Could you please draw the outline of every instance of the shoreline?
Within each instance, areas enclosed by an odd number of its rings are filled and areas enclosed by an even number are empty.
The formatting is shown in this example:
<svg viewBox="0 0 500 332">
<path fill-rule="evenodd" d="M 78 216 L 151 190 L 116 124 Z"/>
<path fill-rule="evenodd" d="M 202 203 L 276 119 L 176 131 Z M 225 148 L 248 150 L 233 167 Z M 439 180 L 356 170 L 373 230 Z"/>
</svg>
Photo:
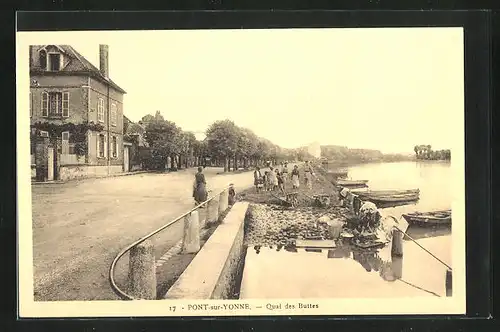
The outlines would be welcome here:
<svg viewBox="0 0 500 332">
<path fill-rule="evenodd" d="M 384 160 L 376 161 L 354 162 L 348 162 L 332 161 L 327 163 L 328 166 L 343 168 L 353 167 L 371 164 L 375 164 L 398 163 L 403 163 L 407 162 L 418 163 L 437 163 L 442 164 L 446 163 L 451 164 L 451 160 L 427 160 L 412 159 L 408 160 L 400 160 L 382 161 Z M 319 162 L 319 166 L 320 165 L 324 168 L 325 163 Z"/>
</svg>

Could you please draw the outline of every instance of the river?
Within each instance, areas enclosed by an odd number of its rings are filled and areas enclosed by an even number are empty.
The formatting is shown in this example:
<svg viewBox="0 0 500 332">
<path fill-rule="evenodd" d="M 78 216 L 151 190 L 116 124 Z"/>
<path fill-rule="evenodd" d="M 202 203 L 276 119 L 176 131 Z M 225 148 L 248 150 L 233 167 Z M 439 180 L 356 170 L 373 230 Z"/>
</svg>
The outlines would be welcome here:
<svg viewBox="0 0 500 332">
<path fill-rule="evenodd" d="M 383 209 L 387 213 L 391 214 L 398 217 L 403 213 L 418 211 L 427 211 L 451 209 L 452 200 L 451 185 L 451 164 L 448 162 L 421 161 L 423 162 L 409 162 L 375 163 L 365 164 L 348 167 L 348 178 L 355 180 L 369 180 L 368 185 L 370 190 L 412 189 L 420 188 L 420 200 L 415 204 L 407 205 Z"/>
<path fill-rule="evenodd" d="M 451 238 L 451 230 L 449 226 L 439 227 L 421 227 L 410 225 L 407 232 L 417 243 L 405 237 L 403 258 L 391 257 L 390 262 L 393 275 L 399 282 L 388 282 L 384 277 L 382 260 L 389 261 L 391 246 L 386 246 L 377 253 L 367 250 L 362 250 L 347 246 L 339 246 L 333 249 L 310 252 L 301 248 L 292 252 L 261 248 L 261 254 L 250 248 L 247 250 L 240 294 L 241 299 L 312 298 L 409 298 L 425 296 L 446 297 L 445 278 L 447 267 L 423 250 L 419 245 L 423 246 L 446 264 L 452 265 Z M 450 209 L 452 200 L 450 163 L 440 162 L 396 162 L 365 164 L 348 167 L 348 177 L 354 180 L 369 180 L 368 185 L 371 190 L 408 189 L 420 188 L 420 200 L 414 204 L 382 209 L 382 214 L 390 214 L 399 218 L 404 212 Z M 409 302 L 417 313 L 423 309 L 419 302 Z M 294 266 L 293 273 L 287 272 Z M 329 170 L 336 168 L 330 165 Z"/>
</svg>

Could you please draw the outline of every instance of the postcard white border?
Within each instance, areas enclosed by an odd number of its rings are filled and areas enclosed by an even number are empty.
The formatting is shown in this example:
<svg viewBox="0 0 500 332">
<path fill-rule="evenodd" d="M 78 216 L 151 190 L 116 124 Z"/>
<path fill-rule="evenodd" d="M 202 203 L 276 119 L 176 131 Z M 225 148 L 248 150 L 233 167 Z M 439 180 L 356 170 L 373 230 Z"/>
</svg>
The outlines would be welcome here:
<svg viewBox="0 0 500 332">
<path fill-rule="evenodd" d="M 17 135 L 18 235 L 19 243 L 18 252 L 19 314 L 20 318 L 43 317 L 118 317 L 141 316 L 214 316 L 295 315 L 318 315 L 431 314 L 465 314 L 466 307 L 465 278 L 465 180 L 464 113 L 457 114 L 447 125 L 454 128 L 455 144 L 451 147 L 452 155 L 451 165 L 453 177 L 453 202 L 452 206 L 453 216 L 452 236 L 453 242 L 453 296 L 449 298 L 408 298 L 386 299 L 292 299 L 262 300 L 230 300 L 220 301 L 180 300 L 142 301 L 138 306 L 136 301 L 98 301 L 34 302 L 33 291 L 32 214 L 31 196 L 29 130 L 30 121 L 28 109 L 29 76 L 28 47 L 32 44 L 71 44 L 75 34 L 85 34 L 97 43 L 106 43 L 110 34 L 126 32 L 122 31 L 105 32 L 95 31 L 81 32 L 20 32 L 16 33 Z M 173 312 L 168 310 L 169 306 L 183 307 L 194 303 L 220 304 L 247 303 L 253 307 L 262 305 L 262 309 L 242 310 L 203 310 L 199 311 L 177 310 Z M 270 311 L 264 308 L 267 303 L 305 303 L 318 304 L 320 309 L 314 309 Z M 450 37 L 457 40 L 457 52 L 461 52 L 458 77 L 463 77 L 464 59 L 463 28 L 420 28 L 424 29 L 449 29 Z M 464 110 L 464 83 L 462 79 L 460 91 L 451 107 Z M 403 34 L 406 28 L 390 28 L 400 29 Z M 147 31 L 152 34 L 157 31 Z"/>
</svg>

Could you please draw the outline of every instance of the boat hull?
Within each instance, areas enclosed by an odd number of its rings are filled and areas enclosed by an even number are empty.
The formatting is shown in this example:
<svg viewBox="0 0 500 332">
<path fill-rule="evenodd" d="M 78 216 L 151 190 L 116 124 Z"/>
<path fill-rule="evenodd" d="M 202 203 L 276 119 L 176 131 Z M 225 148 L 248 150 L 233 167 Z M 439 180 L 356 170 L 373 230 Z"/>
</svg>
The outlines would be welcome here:
<svg viewBox="0 0 500 332">
<path fill-rule="evenodd" d="M 369 180 L 338 180 L 337 183 L 337 185 L 346 187 L 353 186 L 357 186 L 366 185 L 368 181 Z"/>
<path fill-rule="evenodd" d="M 411 202 L 419 200 L 419 195 L 406 195 L 404 196 L 397 196 L 377 197 L 368 197 L 364 198 L 360 197 L 362 199 L 364 199 L 370 201 L 374 203 L 394 203 L 407 202 Z"/>
<path fill-rule="evenodd" d="M 403 214 L 403 216 L 408 222 L 412 224 L 427 225 L 449 225 L 452 221 L 451 210 L 444 211 L 440 211 L 423 213 L 415 213 Z"/>
<path fill-rule="evenodd" d="M 358 195 L 358 196 L 373 197 L 395 196 L 400 195 L 411 195 L 418 194 L 420 193 L 419 189 L 412 189 L 408 190 L 378 190 L 356 191 L 351 191 L 354 193 Z"/>
</svg>

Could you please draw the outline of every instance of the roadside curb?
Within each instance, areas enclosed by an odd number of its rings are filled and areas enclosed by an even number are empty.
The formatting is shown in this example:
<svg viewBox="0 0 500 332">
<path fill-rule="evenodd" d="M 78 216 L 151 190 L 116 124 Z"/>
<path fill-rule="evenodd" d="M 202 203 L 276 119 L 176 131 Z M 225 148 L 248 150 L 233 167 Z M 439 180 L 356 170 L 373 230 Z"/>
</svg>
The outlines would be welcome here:
<svg viewBox="0 0 500 332">
<path fill-rule="evenodd" d="M 185 168 L 175 171 L 138 171 L 112 174 L 103 176 L 87 177 L 77 178 L 69 180 L 63 181 L 58 180 L 42 182 L 35 181 L 31 180 L 31 185 L 58 185 L 68 183 L 79 182 L 83 181 L 99 179 L 116 177 L 129 176 L 143 174 L 162 174 L 181 173 L 191 169 L 195 169 L 195 167 L 191 167 L 189 168 Z M 231 172 L 227 174 L 232 174 Z"/>
<path fill-rule="evenodd" d="M 144 171 L 138 171 L 136 172 L 118 173 L 105 176 L 90 177 L 86 177 L 77 179 L 73 179 L 65 181 L 55 180 L 57 181 L 49 181 L 43 182 L 33 181 L 32 180 L 31 185 L 54 185 L 78 182 L 97 179 L 108 178 L 119 177 L 137 175 L 149 173 L 150 174 L 167 174 L 171 172 L 166 172 Z"/>
<path fill-rule="evenodd" d="M 180 276 L 162 298 L 167 300 L 178 299 L 228 299 L 236 280 L 237 271 L 243 267 L 242 257 L 244 256 L 244 247 L 243 243 L 244 229 L 244 220 L 249 204 L 248 202 L 237 202 L 229 211 L 221 223 L 203 246 Z"/>
</svg>

